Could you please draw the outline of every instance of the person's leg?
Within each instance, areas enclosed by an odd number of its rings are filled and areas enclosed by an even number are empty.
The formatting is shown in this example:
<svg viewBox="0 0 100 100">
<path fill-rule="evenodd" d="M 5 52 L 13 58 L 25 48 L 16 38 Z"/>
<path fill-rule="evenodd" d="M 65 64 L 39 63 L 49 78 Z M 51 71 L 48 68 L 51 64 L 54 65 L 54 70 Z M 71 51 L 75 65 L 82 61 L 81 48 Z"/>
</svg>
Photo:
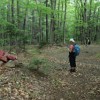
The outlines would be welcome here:
<svg viewBox="0 0 100 100">
<path fill-rule="evenodd" d="M 72 53 L 69 53 L 69 58 L 70 68 L 70 72 L 72 72 L 73 66 L 73 62 Z"/>
<path fill-rule="evenodd" d="M 9 61 L 2 61 L 1 67 L 2 66 L 3 66 Z"/>
<path fill-rule="evenodd" d="M 74 53 L 71 53 L 69 57 L 70 66 L 71 66 L 70 72 L 75 72 L 76 70 L 76 56 L 75 58 Z"/>
<path fill-rule="evenodd" d="M 73 68 L 72 66 L 72 72 L 75 72 L 76 70 L 76 58 L 77 57 L 73 56 L 72 64 Z"/>
</svg>

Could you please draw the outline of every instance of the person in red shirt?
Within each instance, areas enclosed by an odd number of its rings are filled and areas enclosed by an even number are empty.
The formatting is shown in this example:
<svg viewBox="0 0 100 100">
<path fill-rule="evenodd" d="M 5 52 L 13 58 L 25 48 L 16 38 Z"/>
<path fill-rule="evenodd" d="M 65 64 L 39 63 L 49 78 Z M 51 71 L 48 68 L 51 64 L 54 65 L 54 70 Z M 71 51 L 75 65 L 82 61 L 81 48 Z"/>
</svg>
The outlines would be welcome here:
<svg viewBox="0 0 100 100">
<path fill-rule="evenodd" d="M 8 62 L 10 60 L 15 61 L 16 64 L 17 62 L 17 57 L 14 55 L 8 53 L 2 50 L 0 50 L 0 61 L 4 62 L 0 65 L 2 66 Z"/>
<path fill-rule="evenodd" d="M 75 72 L 76 70 L 76 58 L 74 50 L 74 47 L 75 43 L 74 39 L 70 39 L 69 42 L 70 40 L 69 53 L 69 61 L 70 65 L 71 69 L 70 67 L 70 72 Z"/>
</svg>

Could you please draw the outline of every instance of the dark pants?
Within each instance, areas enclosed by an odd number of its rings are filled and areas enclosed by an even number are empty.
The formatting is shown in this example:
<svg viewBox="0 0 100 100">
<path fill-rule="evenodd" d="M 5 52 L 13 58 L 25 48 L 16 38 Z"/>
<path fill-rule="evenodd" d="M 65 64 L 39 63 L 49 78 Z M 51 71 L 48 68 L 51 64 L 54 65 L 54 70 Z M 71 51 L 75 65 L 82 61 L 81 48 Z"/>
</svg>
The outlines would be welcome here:
<svg viewBox="0 0 100 100">
<path fill-rule="evenodd" d="M 70 53 L 69 51 L 69 60 L 71 68 L 75 68 L 76 66 L 76 57 L 74 52 L 72 52 Z"/>
</svg>

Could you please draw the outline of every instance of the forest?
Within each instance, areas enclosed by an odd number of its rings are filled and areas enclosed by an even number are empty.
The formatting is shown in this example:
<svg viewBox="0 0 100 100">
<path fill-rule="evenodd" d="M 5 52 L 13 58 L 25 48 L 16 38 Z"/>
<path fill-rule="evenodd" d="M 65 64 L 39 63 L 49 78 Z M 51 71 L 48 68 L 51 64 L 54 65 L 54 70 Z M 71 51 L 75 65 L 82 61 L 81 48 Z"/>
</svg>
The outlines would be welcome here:
<svg viewBox="0 0 100 100">
<path fill-rule="evenodd" d="M 100 100 L 100 0 L 0 0 L 0 100 Z M 74 39 L 76 43 L 80 46 L 80 54 L 76 58 L 76 72 L 71 74 L 69 70 L 70 68 L 69 53 L 68 48 L 70 39 Z M 15 66 L 14 61 L 10 60 L 7 62 L 2 61 L 1 50 L 5 51 L 10 55 L 16 56 L 17 62 Z M 89 46 L 87 43 L 88 39 L 90 41 Z M 2 62 L 5 63 L 3 66 Z"/>
<path fill-rule="evenodd" d="M 10 48 L 12 45 L 16 45 L 21 48 L 25 48 L 25 45 L 30 44 L 53 44 L 66 43 L 67 40 L 72 37 L 79 41 L 83 44 L 85 44 L 86 38 L 89 38 L 94 44 L 94 42 L 98 42 L 100 37 L 100 4 L 99 0 L 21 0 L 1 0 L 0 3 L 0 37 L 0 45 L 4 47 L 5 46 L 9 45 Z"/>
</svg>

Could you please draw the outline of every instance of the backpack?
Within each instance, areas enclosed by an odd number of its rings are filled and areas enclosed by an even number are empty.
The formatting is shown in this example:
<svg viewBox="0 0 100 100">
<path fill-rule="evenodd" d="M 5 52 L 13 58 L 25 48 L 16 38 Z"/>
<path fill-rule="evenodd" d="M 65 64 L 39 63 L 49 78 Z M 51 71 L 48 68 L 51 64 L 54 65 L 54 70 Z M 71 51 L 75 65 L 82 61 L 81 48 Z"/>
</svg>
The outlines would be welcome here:
<svg viewBox="0 0 100 100">
<path fill-rule="evenodd" d="M 80 53 L 80 46 L 77 44 L 75 44 L 74 47 L 75 56 L 78 56 Z"/>
</svg>

